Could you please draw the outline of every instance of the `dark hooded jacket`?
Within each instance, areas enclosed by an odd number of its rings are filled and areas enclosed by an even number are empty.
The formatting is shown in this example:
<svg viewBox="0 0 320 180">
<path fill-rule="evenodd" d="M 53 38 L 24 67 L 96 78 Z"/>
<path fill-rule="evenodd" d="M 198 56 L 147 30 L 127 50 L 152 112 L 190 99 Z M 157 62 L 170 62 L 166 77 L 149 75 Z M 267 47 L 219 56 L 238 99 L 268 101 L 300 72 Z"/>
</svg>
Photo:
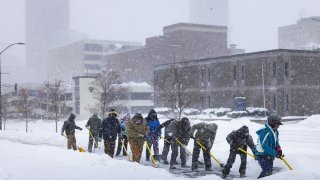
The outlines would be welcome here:
<svg viewBox="0 0 320 180">
<path fill-rule="evenodd" d="M 90 127 L 90 131 L 93 135 L 94 134 L 98 135 L 99 133 L 100 128 L 101 124 L 101 120 L 102 119 L 98 118 L 97 114 L 94 114 L 88 121 L 86 124 L 86 127 Z"/>
<path fill-rule="evenodd" d="M 61 133 L 64 133 L 65 130 L 66 135 L 73 134 L 75 133 L 75 129 L 83 130 L 81 129 L 83 128 L 81 128 L 77 126 L 76 127 L 75 120 L 76 116 L 73 114 L 71 114 L 66 122 L 65 120 L 64 123 L 62 127 Z"/>
<path fill-rule="evenodd" d="M 230 145 L 230 151 L 238 151 L 238 148 L 242 148 L 246 149 L 248 145 L 253 151 L 255 146 L 251 135 L 249 134 L 249 130 L 247 126 L 242 126 L 240 129 L 230 132 L 226 138 L 227 141 Z"/>
<path fill-rule="evenodd" d="M 190 132 L 190 136 L 193 136 L 194 132 L 197 131 L 194 136 L 195 140 L 199 141 L 208 148 L 211 149 L 215 139 L 216 134 L 218 127 L 215 123 L 207 124 L 203 122 L 201 123 L 200 123 L 193 125 Z"/>
<path fill-rule="evenodd" d="M 176 126 L 176 137 L 182 144 L 187 145 L 189 141 L 190 137 L 189 139 L 190 136 L 189 136 L 191 129 L 190 123 L 188 118 L 183 118 L 179 121 L 178 122 Z"/>
<path fill-rule="evenodd" d="M 116 117 L 111 114 L 109 114 L 107 118 L 103 119 L 102 123 L 100 128 L 99 137 L 105 139 L 103 140 L 114 141 L 117 139 L 117 136 L 120 132 L 120 125 L 119 121 Z"/>
</svg>

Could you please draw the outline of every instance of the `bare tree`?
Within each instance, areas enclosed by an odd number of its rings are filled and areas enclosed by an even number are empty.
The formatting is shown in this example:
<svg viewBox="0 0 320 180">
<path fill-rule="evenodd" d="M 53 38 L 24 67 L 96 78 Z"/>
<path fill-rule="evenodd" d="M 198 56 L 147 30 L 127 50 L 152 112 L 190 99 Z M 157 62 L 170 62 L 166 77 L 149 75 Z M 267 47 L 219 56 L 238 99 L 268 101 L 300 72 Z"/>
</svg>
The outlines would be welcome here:
<svg viewBox="0 0 320 180">
<path fill-rule="evenodd" d="M 11 93 L 6 93 L 8 94 L 3 94 L 2 97 L 2 104 L 1 102 L 2 108 L 1 107 L 2 111 L 2 116 L 4 119 L 4 130 L 6 130 L 6 122 L 9 114 L 9 110 L 11 106 L 10 102 L 9 101 L 9 100 L 11 96 L 12 98 Z"/>
<path fill-rule="evenodd" d="M 16 104 L 18 112 L 21 114 L 24 119 L 26 123 L 26 134 L 28 131 L 28 123 L 29 117 L 33 109 L 35 103 L 34 102 L 34 97 L 30 96 L 30 90 L 28 89 L 23 88 L 18 91 Z"/>
<path fill-rule="evenodd" d="M 155 87 L 158 98 L 162 101 L 162 105 L 170 108 L 173 113 L 175 118 L 181 119 L 181 115 L 185 108 L 197 106 L 203 99 L 203 95 L 201 86 L 194 86 L 189 79 L 191 76 L 195 76 L 191 71 L 187 71 L 175 66 L 171 66 L 173 67 L 163 70 L 167 72 L 162 72 L 158 74 L 155 78 Z M 196 82 L 192 82 L 195 84 Z"/>
<path fill-rule="evenodd" d="M 98 102 L 92 107 L 87 107 L 90 111 L 94 111 L 97 112 L 104 118 L 106 113 L 109 108 L 119 106 L 115 104 L 115 101 L 119 99 L 120 95 L 124 93 L 125 89 L 118 85 L 121 83 L 119 74 L 115 71 L 111 70 L 109 71 L 103 71 L 97 76 L 96 80 L 91 83 L 92 87 L 90 87 L 90 91 L 92 92 L 93 96 L 93 98 Z"/>
<path fill-rule="evenodd" d="M 57 80 L 55 79 L 51 81 L 45 81 L 42 86 L 41 91 L 45 97 L 41 99 L 45 99 L 49 102 L 47 103 L 49 107 L 46 112 L 48 118 L 53 119 L 55 120 L 56 130 L 57 133 L 58 131 L 58 121 L 65 116 L 66 116 L 67 111 L 66 110 L 66 97 L 65 99 L 66 91 L 66 86 L 61 80 Z"/>
</svg>

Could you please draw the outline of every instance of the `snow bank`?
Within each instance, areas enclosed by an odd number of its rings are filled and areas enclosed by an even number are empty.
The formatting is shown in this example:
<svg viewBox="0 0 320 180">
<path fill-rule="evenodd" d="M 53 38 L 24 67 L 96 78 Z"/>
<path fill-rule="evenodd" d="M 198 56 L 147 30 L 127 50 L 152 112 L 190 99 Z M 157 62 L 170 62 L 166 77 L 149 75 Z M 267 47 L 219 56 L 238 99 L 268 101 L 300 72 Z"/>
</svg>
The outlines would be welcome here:
<svg viewBox="0 0 320 180">
<path fill-rule="evenodd" d="M 302 121 L 299 123 L 297 124 L 303 127 L 311 128 L 315 129 L 313 128 L 320 128 L 320 115 L 315 115 L 308 117 L 308 118 L 303 121 Z"/>
</svg>

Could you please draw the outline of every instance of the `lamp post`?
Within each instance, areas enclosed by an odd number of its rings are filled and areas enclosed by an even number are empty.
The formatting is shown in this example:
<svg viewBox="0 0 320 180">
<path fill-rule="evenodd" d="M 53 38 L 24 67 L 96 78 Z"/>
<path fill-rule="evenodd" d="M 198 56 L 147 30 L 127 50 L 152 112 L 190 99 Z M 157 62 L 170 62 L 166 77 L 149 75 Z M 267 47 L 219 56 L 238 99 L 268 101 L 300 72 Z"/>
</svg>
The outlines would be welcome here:
<svg viewBox="0 0 320 180">
<path fill-rule="evenodd" d="M 127 68 L 124 70 L 127 72 L 128 78 L 128 82 L 129 86 L 128 91 L 128 100 L 127 107 L 129 111 L 130 116 L 131 114 L 131 103 L 130 105 L 131 101 L 131 91 L 130 76 L 130 71 L 133 69 Z"/>
<path fill-rule="evenodd" d="M 18 43 L 14 43 L 9 45 L 0 52 L 0 130 L 2 130 L 2 95 L 1 80 L 1 73 L 2 75 L 1 68 L 1 57 L 2 53 L 3 53 L 12 46 L 17 45 L 23 45 L 26 43 L 19 42 Z"/>
</svg>

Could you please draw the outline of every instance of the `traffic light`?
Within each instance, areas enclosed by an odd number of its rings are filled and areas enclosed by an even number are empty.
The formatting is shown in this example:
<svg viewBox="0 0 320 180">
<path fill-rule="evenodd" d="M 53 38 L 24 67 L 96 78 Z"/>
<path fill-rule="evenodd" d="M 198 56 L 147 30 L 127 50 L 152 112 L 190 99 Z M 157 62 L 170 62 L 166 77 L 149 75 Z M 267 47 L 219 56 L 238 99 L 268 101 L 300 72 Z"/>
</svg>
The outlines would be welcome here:
<svg viewBox="0 0 320 180">
<path fill-rule="evenodd" d="M 15 91 L 17 91 L 18 87 L 17 88 L 17 83 L 15 83 L 14 88 Z"/>
</svg>

